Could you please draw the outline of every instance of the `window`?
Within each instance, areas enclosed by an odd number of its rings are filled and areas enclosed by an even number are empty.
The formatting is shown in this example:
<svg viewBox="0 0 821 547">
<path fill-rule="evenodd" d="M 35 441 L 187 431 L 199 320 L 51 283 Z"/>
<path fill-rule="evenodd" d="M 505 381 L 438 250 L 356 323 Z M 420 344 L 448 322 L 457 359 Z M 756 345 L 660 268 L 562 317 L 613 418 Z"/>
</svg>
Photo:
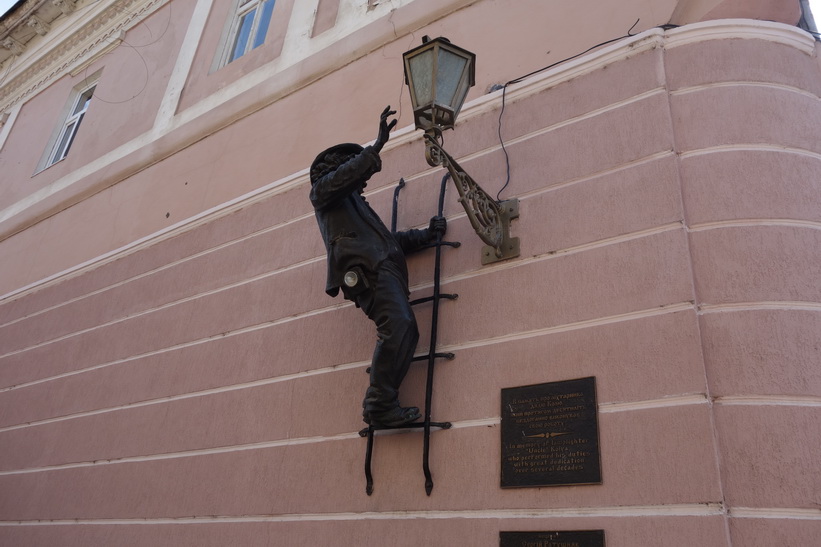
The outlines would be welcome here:
<svg viewBox="0 0 821 547">
<path fill-rule="evenodd" d="M 227 44 L 225 60 L 223 64 L 227 64 L 247 53 L 253 49 L 263 44 L 268 30 L 276 0 L 239 0 L 231 30 L 230 39 Z"/>
<path fill-rule="evenodd" d="M 47 161 L 43 167 L 47 167 L 65 158 L 68 154 L 81 123 L 91 101 L 96 85 L 96 81 L 94 84 L 85 86 L 75 91 L 76 95 L 74 99 L 70 102 L 71 106 L 67 118 L 61 127 Z"/>
</svg>

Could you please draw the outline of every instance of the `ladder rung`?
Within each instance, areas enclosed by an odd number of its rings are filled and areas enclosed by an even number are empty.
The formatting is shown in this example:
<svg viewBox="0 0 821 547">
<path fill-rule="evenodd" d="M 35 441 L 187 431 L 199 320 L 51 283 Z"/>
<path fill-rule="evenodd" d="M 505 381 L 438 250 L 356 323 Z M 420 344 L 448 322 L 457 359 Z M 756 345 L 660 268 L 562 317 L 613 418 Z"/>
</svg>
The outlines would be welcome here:
<svg viewBox="0 0 821 547">
<path fill-rule="evenodd" d="M 410 305 L 412 306 L 423 303 L 430 302 L 434 300 L 434 296 L 429 296 L 410 301 Z M 439 299 L 445 299 L 454 300 L 458 298 L 458 294 L 454 293 L 443 293 L 439 295 Z"/>
<path fill-rule="evenodd" d="M 423 429 L 425 426 L 425 421 L 420 422 L 414 422 L 397 426 L 371 426 L 364 428 L 358 432 L 360 437 L 367 437 L 370 431 L 394 430 L 407 429 Z M 452 428 L 452 422 L 434 422 L 430 422 L 430 427 L 444 430 Z"/>
<path fill-rule="evenodd" d="M 434 353 L 434 358 L 443 358 L 448 360 L 452 360 L 455 358 L 455 354 L 450 352 L 444 353 L 440 353 L 436 352 L 438 353 Z M 430 359 L 430 354 L 421 356 L 415 357 L 411 360 L 415 362 L 418 361 L 424 361 Z"/>
<path fill-rule="evenodd" d="M 420 250 L 437 247 L 438 246 L 448 246 L 453 248 L 457 248 L 461 246 L 461 242 L 442 241 L 440 242 L 433 242 L 422 246 L 418 248 Z"/>
<path fill-rule="evenodd" d="M 443 358 L 449 360 L 455 359 L 455 354 L 450 352 L 445 353 L 435 353 L 434 356 L 436 358 Z M 411 362 L 415 362 L 429 360 L 429 354 L 418 356 L 413 358 Z M 365 372 L 369 375 L 371 371 L 371 367 L 366 367 Z"/>
</svg>

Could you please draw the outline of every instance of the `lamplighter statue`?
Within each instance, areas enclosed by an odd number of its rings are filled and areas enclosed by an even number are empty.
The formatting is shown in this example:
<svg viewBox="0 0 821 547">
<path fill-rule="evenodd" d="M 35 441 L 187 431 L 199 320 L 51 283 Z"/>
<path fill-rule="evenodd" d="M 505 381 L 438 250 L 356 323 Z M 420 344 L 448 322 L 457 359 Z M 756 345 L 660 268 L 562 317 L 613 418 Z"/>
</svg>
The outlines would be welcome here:
<svg viewBox="0 0 821 547">
<path fill-rule="evenodd" d="M 399 402 L 398 391 L 410 365 L 419 337 L 414 314 L 409 303 L 408 276 L 405 256 L 424 247 L 446 232 L 446 219 L 436 216 L 432 217 L 428 228 L 392 233 L 368 204 L 363 195 L 368 179 L 381 169 L 380 152 L 397 122 L 388 118 L 396 113 L 388 107 L 381 113 L 377 140 L 367 148 L 353 143 L 339 144 L 319 153 L 310 169 L 311 190 L 310 197 L 327 252 L 327 274 L 326 293 L 336 297 L 341 289 L 345 298 L 354 302 L 377 326 L 377 341 L 370 370 L 370 383 L 363 402 L 363 420 L 370 425 L 393 427 L 413 422 L 421 418 L 418 407 L 402 407 Z"/>
</svg>

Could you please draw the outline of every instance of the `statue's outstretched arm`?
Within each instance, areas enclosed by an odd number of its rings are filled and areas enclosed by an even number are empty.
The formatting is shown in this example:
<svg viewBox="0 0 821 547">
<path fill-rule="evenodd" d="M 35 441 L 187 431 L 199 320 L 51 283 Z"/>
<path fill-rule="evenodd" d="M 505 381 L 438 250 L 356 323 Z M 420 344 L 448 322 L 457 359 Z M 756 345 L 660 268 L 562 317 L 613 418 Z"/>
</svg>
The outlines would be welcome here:
<svg viewBox="0 0 821 547">
<path fill-rule="evenodd" d="M 310 196 L 311 201 L 315 209 L 323 209 L 334 204 L 359 189 L 375 173 L 381 170 L 381 161 L 378 154 L 370 145 L 331 172 L 322 177 L 313 184 Z"/>
</svg>

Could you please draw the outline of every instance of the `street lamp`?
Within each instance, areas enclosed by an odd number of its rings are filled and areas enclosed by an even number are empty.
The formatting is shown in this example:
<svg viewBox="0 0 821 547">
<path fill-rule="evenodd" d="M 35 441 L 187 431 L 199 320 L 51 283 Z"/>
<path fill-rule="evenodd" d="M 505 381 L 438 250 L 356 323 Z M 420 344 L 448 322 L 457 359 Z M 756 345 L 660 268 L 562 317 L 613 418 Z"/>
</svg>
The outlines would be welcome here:
<svg viewBox="0 0 821 547">
<path fill-rule="evenodd" d="M 519 256 L 519 239 L 510 237 L 510 220 L 518 217 L 518 200 L 514 199 L 497 202 L 474 181 L 442 147 L 442 131 L 453 128 L 468 91 L 475 83 L 475 55 L 441 37 L 431 40 L 425 35 L 422 45 L 403 54 L 406 83 L 409 87 L 414 114 L 415 127 L 425 131 L 426 156 L 429 166 L 446 166 L 455 184 L 462 204 L 477 235 L 487 244 L 482 250 L 482 263 L 487 264 Z"/>
<path fill-rule="evenodd" d="M 406 83 L 410 89 L 416 127 L 426 130 L 434 128 L 452 129 L 470 87 L 475 86 L 475 54 L 451 44 L 446 38 L 437 38 L 433 40 L 423 37 L 423 44 L 403 54 L 405 66 Z"/>
</svg>

